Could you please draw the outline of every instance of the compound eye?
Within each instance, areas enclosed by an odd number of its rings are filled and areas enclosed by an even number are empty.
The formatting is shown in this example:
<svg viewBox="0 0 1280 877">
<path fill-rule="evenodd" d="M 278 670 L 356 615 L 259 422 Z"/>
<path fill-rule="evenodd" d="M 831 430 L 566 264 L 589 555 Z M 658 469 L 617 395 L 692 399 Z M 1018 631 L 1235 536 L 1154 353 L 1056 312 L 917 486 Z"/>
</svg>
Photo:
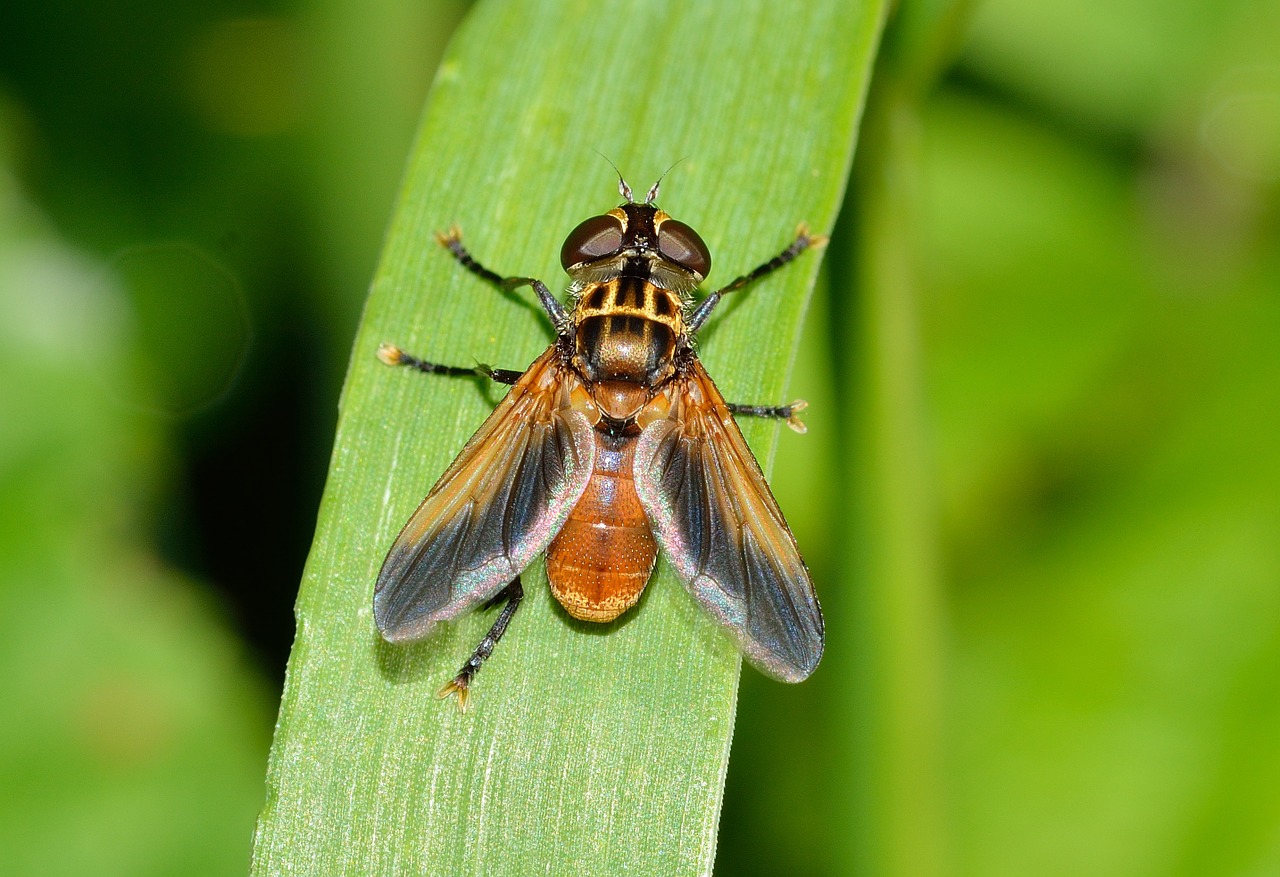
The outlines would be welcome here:
<svg viewBox="0 0 1280 877">
<path fill-rule="evenodd" d="M 667 219 L 658 227 L 658 249 L 663 256 L 703 279 L 708 275 L 711 267 L 711 258 L 708 248 L 697 233 L 688 225 L 673 219 Z"/>
<path fill-rule="evenodd" d="M 566 271 L 576 265 L 606 257 L 618 251 L 622 247 L 623 227 L 621 222 L 617 217 L 606 214 L 589 218 L 578 225 L 567 237 L 562 247 L 561 254 L 562 265 Z"/>
</svg>

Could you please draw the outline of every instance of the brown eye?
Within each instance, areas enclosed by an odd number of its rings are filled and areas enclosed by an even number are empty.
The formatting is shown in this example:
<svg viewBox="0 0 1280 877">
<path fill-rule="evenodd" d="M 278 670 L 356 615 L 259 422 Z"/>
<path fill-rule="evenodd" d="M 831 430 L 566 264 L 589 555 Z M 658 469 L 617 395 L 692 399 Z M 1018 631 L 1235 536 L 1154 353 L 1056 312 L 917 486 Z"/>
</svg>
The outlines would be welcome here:
<svg viewBox="0 0 1280 877">
<path fill-rule="evenodd" d="M 567 237 L 562 247 L 561 256 L 562 265 L 566 271 L 575 265 L 596 260 L 610 255 L 619 250 L 622 244 L 623 227 L 621 221 L 610 215 L 600 215 L 588 219 L 579 224 Z"/>
<path fill-rule="evenodd" d="M 698 234 L 688 225 L 673 219 L 666 219 L 658 228 L 658 249 L 663 256 L 702 278 L 708 275 L 711 265 L 711 257 L 708 249 Z"/>
</svg>

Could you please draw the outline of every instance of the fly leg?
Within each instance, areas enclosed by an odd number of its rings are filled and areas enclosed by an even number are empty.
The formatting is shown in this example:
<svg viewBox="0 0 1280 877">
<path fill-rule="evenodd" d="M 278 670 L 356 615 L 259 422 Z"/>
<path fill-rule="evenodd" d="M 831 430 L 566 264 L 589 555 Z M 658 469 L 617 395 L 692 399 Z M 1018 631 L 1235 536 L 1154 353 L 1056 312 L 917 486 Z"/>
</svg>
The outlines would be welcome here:
<svg viewBox="0 0 1280 877">
<path fill-rule="evenodd" d="M 811 236 L 807 224 L 803 223 L 797 229 L 796 236 L 791 244 L 771 259 L 761 264 L 751 271 L 739 277 L 720 289 L 713 292 L 699 304 L 690 316 L 686 324 L 688 333 L 696 332 L 718 304 L 724 295 L 744 288 L 787 264 L 795 259 L 807 249 L 824 246 L 828 240 L 826 235 Z"/>
<path fill-rule="evenodd" d="M 463 713 L 468 709 L 471 683 L 483 664 L 491 655 L 497 643 L 501 639 L 524 596 L 520 577 L 518 575 L 513 581 L 500 591 L 483 606 L 488 609 L 505 599 L 506 603 L 497 619 L 458 674 L 441 688 L 437 696 L 444 699 L 452 694 L 457 694 L 459 708 Z"/>
<path fill-rule="evenodd" d="M 501 384 L 514 385 L 524 373 L 520 371 L 494 368 L 486 364 L 480 363 L 472 367 L 449 366 L 426 361 L 405 352 L 396 346 L 388 343 L 384 343 L 378 347 L 377 355 L 380 361 L 389 366 L 408 366 L 424 373 L 469 377 L 485 377 Z"/>
<path fill-rule="evenodd" d="M 512 290 L 525 285 L 530 286 L 536 294 L 558 334 L 563 334 L 569 324 L 569 314 L 564 307 L 554 296 L 543 282 L 535 278 L 518 276 L 504 277 L 489 269 L 474 258 L 462 243 L 460 230 L 455 226 L 446 233 L 437 233 L 437 241 L 448 250 L 463 267 L 485 280 L 504 290 Z"/>
<path fill-rule="evenodd" d="M 750 416 L 785 420 L 788 426 L 794 431 L 800 434 L 807 433 L 807 427 L 799 418 L 799 413 L 808 407 L 808 402 L 802 399 L 797 399 L 789 404 L 778 406 L 766 406 L 726 403 L 731 413 L 735 415 Z"/>
</svg>

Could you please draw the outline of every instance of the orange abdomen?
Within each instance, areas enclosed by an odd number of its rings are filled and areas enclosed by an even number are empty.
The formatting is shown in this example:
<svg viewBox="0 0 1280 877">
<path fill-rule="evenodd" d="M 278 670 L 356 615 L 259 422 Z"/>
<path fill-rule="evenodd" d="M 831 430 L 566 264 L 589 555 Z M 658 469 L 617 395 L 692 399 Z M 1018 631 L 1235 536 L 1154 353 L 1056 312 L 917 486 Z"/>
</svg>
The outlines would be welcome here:
<svg viewBox="0 0 1280 877">
<path fill-rule="evenodd" d="M 635 436 L 615 437 L 596 431 L 596 462 L 589 484 L 545 554 L 547 573 L 553 595 L 574 618 L 599 622 L 612 621 L 639 600 L 656 561 L 657 545 L 635 490 L 632 472 Z"/>
</svg>

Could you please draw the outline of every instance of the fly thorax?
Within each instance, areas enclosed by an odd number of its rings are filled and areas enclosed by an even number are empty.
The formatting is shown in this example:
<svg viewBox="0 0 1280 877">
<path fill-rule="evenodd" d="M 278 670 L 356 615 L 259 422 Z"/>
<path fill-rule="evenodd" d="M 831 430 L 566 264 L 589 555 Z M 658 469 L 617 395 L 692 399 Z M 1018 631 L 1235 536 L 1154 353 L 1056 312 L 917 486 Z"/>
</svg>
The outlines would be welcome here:
<svg viewBox="0 0 1280 877">
<path fill-rule="evenodd" d="M 586 317 L 577 325 L 575 343 L 575 364 L 587 382 L 618 381 L 632 382 L 648 389 L 656 388 L 670 376 L 674 367 L 675 335 L 666 324 L 640 316 L 612 314 Z"/>
</svg>

